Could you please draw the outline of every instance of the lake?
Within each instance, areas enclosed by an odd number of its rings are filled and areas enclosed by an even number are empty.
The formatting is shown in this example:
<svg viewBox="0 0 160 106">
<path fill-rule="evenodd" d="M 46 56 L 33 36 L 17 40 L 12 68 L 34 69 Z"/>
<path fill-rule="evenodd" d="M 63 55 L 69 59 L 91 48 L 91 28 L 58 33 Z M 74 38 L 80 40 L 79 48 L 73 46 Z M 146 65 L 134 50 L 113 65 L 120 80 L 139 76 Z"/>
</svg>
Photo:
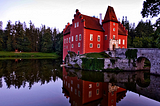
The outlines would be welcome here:
<svg viewBox="0 0 160 106">
<path fill-rule="evenodd" d="M 0 60 L 0 106 L 83 106 L 142 106 L 160 106 L 160 76 L 149 75 L 149 71 L 125 72 L 101 72 L 87 71 L 75 69 L 69 69 L 64 67 L 60 67 L 61 62 L 58 60 L 49 59 L 45 60 L 46 59 L 41 59 L 25 60 L 17 59 L 15 60 Z"/>
</svg>

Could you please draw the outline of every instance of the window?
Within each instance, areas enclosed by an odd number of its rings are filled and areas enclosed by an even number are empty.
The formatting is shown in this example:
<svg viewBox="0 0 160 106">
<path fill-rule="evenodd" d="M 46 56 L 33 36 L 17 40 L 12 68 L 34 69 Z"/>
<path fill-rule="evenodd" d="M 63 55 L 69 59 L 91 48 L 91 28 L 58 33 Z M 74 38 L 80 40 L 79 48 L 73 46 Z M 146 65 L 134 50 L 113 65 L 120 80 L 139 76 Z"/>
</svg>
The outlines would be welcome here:
<svg viewBox="0 0 160 106">
<path fill-rule="evenodd" d="M 79 34 L 79 41 L 81 41 L 81 34 Z"/>
<path fill-rule="evenodd" d="M 115 40 L 115 35 L 113 35 L 113 40 Z"/>
<path fill-rule="evenodd" d="M 112 24 L 115 26 L 115 23 Z"/>
<path fill-rule="evenodd" d="M 78 54 L 79 56 L 79 52 L 78 50 Z"/>
<path fill-rule="evenodd" d="M 79 27 L 79 22 L 77 22 L 77 27 Z"/>
<path fill-rule="evenodd" d="M 77 95 L 77 89 L 75 89 L 75 95 Z"/>
<path fill-rule="evenodd" d="M 98 35 L 98 37 L 97 41 L 100 42 L 100 35 Z"/>
<path fill-rule="evenodd" d="M 120 49 L 120 46 L 119 47 Z"/>
<path fill-rule="evenodd" d="M 73 89 L 71 86 L 71 91 L 72 93 Z"/>
<path fill-rule="evenodd" d="M 68 88 L 70 88 L 70 83 L 68 83 Z"/>
<path fill-rule="evenodd" d="M 77 88 L 79 88 L 79 84 L 77 84 Z"/>
<path fill-rule="evenodd" d="M 73 44 L 72 43 L 71 48 L 73 48 Z"/>
<path fill-rule="evenodd" d="M 70 36 L 69 38 L 69 44 L 70 42 Z"/>
<path fill-rule="evenodd" d="M 96 95 L 99 95 L 99 89 L 96 90 Z"/>
<path fill-rule="evenodd" d="M 80 43 L 78 43 L 78 47 L 80 47 Z"/>
<path fill-rule="evenodd" d="M 73 80 L 71 80 L 71 84 L 73 84 Z"/>
<path fill-rule="evenodd" d="M 113 28 L 113 31 L 115 31 L 115 28 Z"/>
<path fill-rule="evenodd" d="M 123 46 L 125 44 L 125 40 L 123 40 Z"/>
<path fill-rule="evenodd" d="M 99 87 L 99 83 L 97 81 L 96 86 Z"/>
<path fill-rule="evenodd" d="M 89 88 L 92 88 L 92 84 L 89 84 Z"/>
<path fill-rule="evenodd" d="M 93 41 L 93 34 L 90 34 L 90 41 Z"/>
<path fill-rule="evenodd" d="M 76 35 L 76 42 L 78 39 L 78 35 Z"/>
<path fill-rule="evenodd" d="M 107 35 L 105 35 L 105 40 L 107 40 Z"/>
<path fill-rule="evenodd" d="M 121 44 L 121 39 L 119 39 L 119 44 Z"/>
<path fill-rule="evenodd" d="M 68 37 L 67 39 L 67 44 L 68 42 Z"/>
<path fill-rule="evenodd" d="M 92 97 L 92 91 L 89 91 L 89 97 Z"/>
<path fill-rule="evenodd" d="M 76 22 L 75 24 L 75 29 L 76 27 Z"/>
<path fill-rule="evenodd" d="M 91 42 L 90 44 L 90 48 L 93 48 L 93 44 Z"/>
<path fill-rule="evenodd" d="M 100 44 L 97 44 L 97 48 L 100 48 Z"/>
<path fill-rule="evenodd" d="M 78 95 L 80 98 L 80 91 L 78 91 Z"/>
<path fill-rule="evenodd" d="M 64 45 L 65 43 L 65 38 L 64 40 Z"/>
<path fill-rule="evenodd" d="M 72 41 L 73 43 L 73 38 L 74 38 L 72 35 Z"/>
</svg>

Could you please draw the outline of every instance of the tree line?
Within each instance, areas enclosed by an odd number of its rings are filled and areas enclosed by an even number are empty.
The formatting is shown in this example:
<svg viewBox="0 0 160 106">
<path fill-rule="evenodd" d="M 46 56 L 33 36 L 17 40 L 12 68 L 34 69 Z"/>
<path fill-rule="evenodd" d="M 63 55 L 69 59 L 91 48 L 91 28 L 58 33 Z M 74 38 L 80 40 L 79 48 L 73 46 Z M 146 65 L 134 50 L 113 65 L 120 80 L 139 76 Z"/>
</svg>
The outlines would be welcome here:
<svg viewBox="0 0 160 106">
<path fill-rule="evenodd" d="M 50 27 L 45 28 L 47 27 L 44 25 L 43 25 L 39 28 L 35 28 L 34 24 L 30 21 L 29 26 L 29 28 L 26 27 L 26 23 L 21 23 L 19 20 L 18 22 L 16 21 L 13 25 L 11 21 L 8 21 L 8 22 L 4 30 L 0 27 L 0 51 L 14 51 L 16 50 L 24 52 L 58 52 L 56 53 L 60 55 L 62 54 L 63 44 L 63 35 L 61 31 L 61 33 L 57 33 L 57 30 L 55 29 L 52 30 Z M 2 26 L 2 22 L 0 22 L 0 26 Z"/>
</svg>

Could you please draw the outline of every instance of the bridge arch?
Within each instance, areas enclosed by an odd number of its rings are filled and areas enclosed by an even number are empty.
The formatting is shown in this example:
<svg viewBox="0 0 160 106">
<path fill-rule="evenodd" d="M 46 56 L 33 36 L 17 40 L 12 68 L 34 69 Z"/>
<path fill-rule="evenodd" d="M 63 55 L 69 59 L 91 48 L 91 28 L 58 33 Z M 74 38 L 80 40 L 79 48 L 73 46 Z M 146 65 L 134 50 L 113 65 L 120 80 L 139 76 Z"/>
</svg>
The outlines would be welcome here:
<svg viewBox="0 0 160 106">
<path fill-rule="evenodd" d="M 143 56 L 139 56 L 137 59 L 136 63 L 137 69 L 138 70 L 150 70 L 151 66 L 151 62 L 148 58 Z"/>
</svg>

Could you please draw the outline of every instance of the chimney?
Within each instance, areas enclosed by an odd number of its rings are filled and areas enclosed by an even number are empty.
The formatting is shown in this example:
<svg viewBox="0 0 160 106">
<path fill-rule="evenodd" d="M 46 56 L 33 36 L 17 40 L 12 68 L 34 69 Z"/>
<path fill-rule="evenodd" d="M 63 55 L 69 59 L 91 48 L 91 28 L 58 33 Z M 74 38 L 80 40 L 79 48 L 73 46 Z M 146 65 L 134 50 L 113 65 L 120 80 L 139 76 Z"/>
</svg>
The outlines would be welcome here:
<svg viewBox="0 0 160 106">
<path fill-rule="evenodd" d="M 101 26 L 102 24 L 102 13 L 100 13 L 100 17 L 99 22 Z"/>
</svg>

